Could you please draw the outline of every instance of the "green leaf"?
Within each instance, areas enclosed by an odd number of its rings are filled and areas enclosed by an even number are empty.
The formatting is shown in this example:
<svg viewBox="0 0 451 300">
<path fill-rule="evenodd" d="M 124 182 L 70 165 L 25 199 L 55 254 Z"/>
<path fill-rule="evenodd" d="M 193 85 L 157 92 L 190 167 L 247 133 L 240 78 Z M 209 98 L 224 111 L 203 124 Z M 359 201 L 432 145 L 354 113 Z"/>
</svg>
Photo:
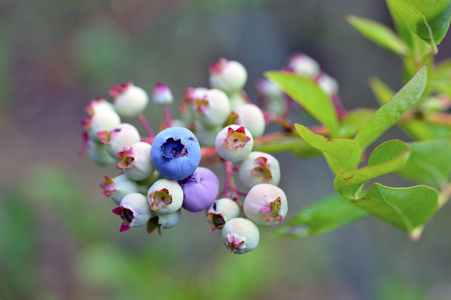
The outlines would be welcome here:
<svg viewBox="0 0 451 300">
<path fill-rule="evenodd" d="M 437 51 L 437 46 L 444 37 L 450 25 L 451 13 L 451 0 L 443 0 L 439 1 L 435 0 L 387 0 L 387 2 L 399 15 L 411 30 L 419 36 L 423 40 L 430 44 L 436 54 Z"/>
<path fill-rule="evenodd" d="M 295 124 L 295 126 L 300 136 L 309 144 L 323 153 L 329 165 L 335 174 L 338 174 L 345 171 L 357 168 L 361 156 L 360 148 L 357 141 L 348 139 L 329 139 L 323 136 L 315 134 L 303 125 Z"/>
<path fill-rule="evenodd" d="M 337 191 L 344 196 L 353 199 L 358 199 L 360 191 L 363 187 L 364 183 L 373 178 L 396 171 L 406 163 L 410 153 L 410 149 L 406 143 L 398 140 L 391 140 L 379 145 L 372 153 L 368 161 L 368 166 L 360 169 L 347 171 L 340 174 L 334 179 L 334 185 Z"/>
<path fill-rule="evenodd" d="M 397 173 L 409 179 L 422 183 L 434 186 L 440 188 L 447 184 L 451 176 L 451 140 L 431 140 L 429 141 L 413 142 L 409 144 L 411 150 L 411 154 L 405 165 L 397 171 Z"/>
<path fill-rule="evenodd" d="M 371 89 L 376 99 L 380 105 L 384 104 L 392 98 L 395 93 L 393 90 L 378 78 L 376 77 L 371 77 L 368 82 Z"/>
<path fill-rule="evenodd" d="M 296 75 L 291 73 L 275 71 L 265 73 L 265 76 L 272 81 L 280 86 L 283 91 L 300 104 L 315 118 L 321 123 L 327 127 L 332 137 L 337 136 L 338 130 L 338 119 L 336 111 L 331 101 L 317 84 L 316 82 L 309 78 Z"/>
<path fill-rule="evenodd" d="M 451 139 L 451 126 L 446 124 L 433 123 L 429 121 L 423 120 L 417 120 L 412 120 L 404 121 L 400 124 L 402 129 L 406 131 L 408 135 L 417 140 L 445 139 Z"/>
<path fill-rule="evenodd" d="M 405 86 L 380 108 L 373 115 L 357 134 L 355 138 L 359 143 L 362 149 L 364 149 L 377 139 L 381 135 L 398 121 L 404 113 L 414 106 L 421 96 L 425 88 L 427 79 L 427 67 L 422 67 L 417 73 Z"/>
<path fill-rule="evenodd" d="M 344 118 L 340 121 L 339 137 L 348 138 L 353 137 L 358 130 L 371 118 L 375 111 L 374 109 L 360 108 L 361 109 L 356 109 L 348 112 Z"/>
<path fill-rule="evenodd" d="M 384 48 L 393 52 L 398 55 L 403 56 L 408 54 L 409 50 L 407 46 L 391 29 L 384 25 L 375 21 L 364 18 L 356 17 L 351 15 L 347 17 L 347 21 L 356 29 L 363 35 L 375 43 Z"/>
<path fill-rule="evenodd" d="M 340 195 L 335 193 L 322 198 L 314 202 L 295 214 L 293 218 L 285 225 L 281 227 L 273 233 L 277 237 L 281 237 L 304 238 L 316 234 L 333 230 L 368 216 L 366 212 L 352 204 L 350 200 Z"/>
<path fill-rule="evenodd" d="M 418 238 L 423 226 L 438 208 L 438 203 L 439 193 L 434 189 L 427 186 L 418 186 L 403 188 L 394 188 L 375 183 L 367 194 L 360 199 L 353 201 L 358 207 L 377 217 L 398 227 L 410 234 L 414 238 Z"/>
<path fill-rule="evenodd" d="M 319 156 L 322 153 L 310 145 L 299 137 L 286 137 L 272 141 L 262 143 L 254 144 L 253 151 L 260 151 L 268 153 L 278 153 L 287 151 L 291 151 L 295 155 L 299 157 L 306 158 L 310 158 Z"/>
</svg>

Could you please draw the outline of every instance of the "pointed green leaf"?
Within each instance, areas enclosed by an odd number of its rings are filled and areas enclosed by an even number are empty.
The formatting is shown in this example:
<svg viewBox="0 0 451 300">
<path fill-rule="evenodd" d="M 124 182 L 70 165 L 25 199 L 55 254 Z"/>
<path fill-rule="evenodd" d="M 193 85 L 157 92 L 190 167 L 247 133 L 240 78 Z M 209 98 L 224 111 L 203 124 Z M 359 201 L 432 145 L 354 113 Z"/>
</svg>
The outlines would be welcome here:
<svg viewBox="0 0 451 300">
<path fill-rule="evenodd" d="M 422 183 L 434 186 L 439 188 L 448 183 L 451 176 L 451 140 L 431 140 L 429 141 L 413 142 L 409 144 L 412 152 L 407 162 L 397 173 L 409 179 Z"/>
<path fill-rule="evenodd" d="M 334 185 L 337 191 L 344 196 L 353 199 L 358 199 L 360 191 L 363 187 L 364 183 L 373 178 L 396 171 L 404 165 L 409 157 L 410 149 L 406 143 L 398 140 L 391 140 L 379 145 L 372 153 L 368 161 L 368 166 L 363 168 L 347 171 L 340 174 L 334 179 Z"/>
<path fill-rule="evenodd" d="M 336 174 L 357 168 L 361 156 L 360 148 L 357 141 L 348 139 L 329 139 L 323 136 L 314 133 L 304 126 L 299 124 L 294 124 L 300 136 L 309 144 L 323 153 L 329 165 L 334 172 Z"/>
<path fill-rule="evenodd" d="M 414 139 L 419 140 L 442 139 L 451 139 L 451 126 L 446 124 L 433 123 L 429 121 L 425 120 L 417 120 L 413 120 L 403 121 L 400 125 L 407 133 L 410 136 Z"/>
<path fill-rule="evenodd" d="M 407 46 L 391 29 L 384 25 L 378 22 L 369 19 L 352 16 L 348 16 L 347 21 L 356 29 L 363 35 L 375 43 L 386 49 L 391 51 L 398 55 L 403 56 L 408 54 L 409 50 Z"/>
<path fill-rule="evenodd" d="M 363 108 L 359 108 L 348 112 L 344 118 L 340 121 L 339 137 L 349 138 L 353 137 L 358 130 L 371 118 L 375 111 L 374 109 Z"/>
<path fill-rule="evenodd" d="M 253 151 L 260 151 L 268 153 L 278 153 L 287 151 L 291 151 L 295 155 L 299 157 L 306 158 L 318 157 L 322 153 L 310 145 L 299 137 L 285 137 L 280 139 L 279 139 L 262 143 L 254 144 Z"/>
<path fill-rule="evenodd" d="M 369 85 L 376 99 L 380 105 L 384 104 L 392 98 L 395 93 L 393 90 L 378 78 L 376 77 L 371 77 L 369 80 Z"/>
<path fill-rule="evenodd" d="M 406 85 L 387 102 L 383 106 L 379 108 L 357 134 L 355 138 L 363 149 L 370 145 L 373 142 L 388 129 L 396 123 L 400 119 L 402 115 L 415 105 L 420 98 L 424 90 L 427 79 L 427 67 L 422 67 L 417 73 Z"/>
<path fill-rule="evenodd" d="M 418 235 L 421 231 L 423 225 L 425 224 L 438 208 L 438 203 L 439 193 L 434 189 L 427 186 L 417 186 L 405 188 L 392 188 L 375 183 L 367 194 L 360 199 L 353 201 L 358 207 L 379 218 L 390 223 L 395 226 L 400 228 L 411 235 Z"/>
<path fill-rule="evenodd" d="M 296 75 L 291 73 L 275 71 L 265 73 L 266 77 L 281 87 L 281 89 L 297 102 L 303 106 L 308 112 L 322 124 L 326 126 L 333 137 L 337 136 L 338 130 L 338 119 L 336 111 L 331 101 L 317 84 L 316 82 L 309 78 Z"/>
<path fill-rule="evenodd" d="M 435 54 L 438 45 L 444 37 L 450 25 L 451 13 L 451 0 L 443 0 L 439 1 L 435 0 L 387 0 L 387 2 L 399 15 L 411 30 L 417 34 L 422 39 L 431 45 Z"/>
<path fill-rule="evenodd" d="M 281 237 L 304 238 L 316 234 L 333 230 L 368 216 L 368 213 L 352 204 L 350 200 L 338 194 L 332 194 L 314 202 L 295 214 L 293 218 L 285 225 L 274 232 L 274 236 Z"/>
</svg>

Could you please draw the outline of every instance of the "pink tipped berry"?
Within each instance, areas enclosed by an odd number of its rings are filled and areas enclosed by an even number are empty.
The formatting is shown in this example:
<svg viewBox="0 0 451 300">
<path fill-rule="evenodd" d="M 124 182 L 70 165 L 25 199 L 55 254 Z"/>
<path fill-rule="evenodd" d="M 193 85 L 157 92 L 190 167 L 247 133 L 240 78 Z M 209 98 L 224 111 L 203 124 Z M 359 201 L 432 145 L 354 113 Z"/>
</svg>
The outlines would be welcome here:
<svg viewBox="0 0 451 300">
<path fill-rule="evenodd" d="M 128 194 L 133 193 L 138 193 L 138 186 L 136 182 L 130 180 L 124 173 L 118 176 L 113 178 L 109 176 L 105 176 L 105 182 L 100 185 L 103 190 L 102 194 L 108 197 L 112 197 L 113 201 L 118 205 L 124 197 Z"/>
<path fill-rule="evenodd" d="M 222 90 L 227 93 L 234 92 L 243 89 L 246 83 L 247 79 L 247 72 L 243 65 L 236 61 L 229 61 L 224 58 L 220 58 L 217 63 L 210 66 L 209 71 L 210 75 L 209 80 L 211 87 Z"/>
<path fill-rule="evenodd" d="M 106 145 L 106 149 L 110 155 L 116 158 L 118 152 L 122 151 L 126 147 L 130 147 L 132 144 L 140 142 L 140 135 L 137 129 L 132 125 L 127 123 L 123 123 L 116 126 L 113 130 L 100 132 L 99 131 L 98 135 L 101 142 Z"/>
<path fill-rule="evenodd" d="M 117 156 L 122 160 L 117 166 L 122 169 L 127 177 L 133 180 L 143 180 L 149 177 L 155 170 L 151 160 L 149 154 L 151 150 L 151 145 L 145 142 L 140 142 L 133 144 L 129 147 L 124 147 L 123 151 L 117 153 Z"/>
<path fill-rule="evenodd" d="M 258 138 L 258 137 L 262 136 L 265 130 L 265 118 L 262 111 L 257 105 L 251 104 L 243 104 L 233 111 L 239 116 L 235 121 L 235 123 L 244 127 L 248 129 L 251 133 L 254 138 Z"/>
<path fill-rule="evenodd" d="M 153 102 L 160 105 L 168 105 L 172 103 L 173 101 L 173 96 L 170 89 L 167 85 L 160 82 L 157 82 L 155 86 L 153 92 Z"/>
<path fill-rule="evenodd" d="M 244 201 L 243 210 L 247 218 L 248 218 L 259 226 L 266 227 L 277 225 L 286 215 L 288 209 L 286 196 L 282 189 L 273 185 L 264 183 L 253 186 L 248 193 Z"/>
<path fill-rule="evenodd" d="M 237 125 L 230 125 L 221 130 L 218 134 L 215 141 L 215 146 L 218 153 L 220 157 L 226 160 L 234 162 L 240 161 L 247 157 L 252 150 L 253 146 L 253 139 L 252 135 L 250 131 L 241 126 Z"/>
<path fill-rule="evenodd" d="M 85 112 L 88 116 L 92 116 L 93 115 L 97 112 L 104 110 L 113 110 L 114 112 L 114 108 L 113 104 L 102 98 L 97 98 L 93 100 L 85 107 Z"/>
<path fill-rule="evenodd" d="M 132 227 L 139 227 L 145 225 L 151 217 L 152 214 L 148 205 L 146 197 L 141 194 L 137 193 L 132 193 L 125 196 L 122 200 L 119 206 L 112 210 L 114 214 L 119 215 L 123 221 L 120 228 L 120 232 L 130 229 Z"/>
<path fill-rule="evenodd" d="M 99 132 L 112 130 L 121 123 L 119 115 L 113 110 L 104 109 L 95 111 L 93 115 L 87 115 L 82 123 L 83 128 L 87 131 L 90 139 L 100 144 L 100 140 L 98 134 Z"/>
<path fill-rule="evenodd" d="M 301 53 L 294 55 L 290 57 L 288 67 L 289 71 L 290 70 L 296 74 L 313 78 L 316 76 L 320 73 L 320 67 L 318 63 L 308 55 Z"/>
<path fill-rule="evenodd" d="M 158 214 L 168 214 L 173 213 L 181 208 L 183 201 L 183 192 L 181 187 L 178 183 L 165 179 L 160 179 L 155 182 L 149 189 L 147 194 L 148 196 L 148 200 L 151 210 Z"/>
<path fill-rule="evenodd" d="M 251 152 L 241 164 L 239 174 L 240 179 L 243 184 L 250 188 L 258 184 L 263 183 L 267 183 L 275 185 L 279 184 L 281 175 L 280 170 L 280 166 L 278 160 L 273 156 L 269 154 L 262 152 L 255 151 Z"/>
<path fill-rule="evenodd" d="M 129 83 L 122 83 L 119 85 L 113 86 L 112 90 L 110 91 L 110 95 L 114 97 L 114 106 L 118 114 L 122 117 L 134 117 L 138 115 L 144 111 L 148 104 L 149 98 L 147 93 L 141 88 L 136 86 L 131 82 Z"/>
<path fill-rule="evenodd" d="M 241 218 L 234 218 L 226 222 L 222 230 L 222 234 L 223 242 L 228 249 L 229 249 L 230 253 L 243 254 L 248 252 L 256 248 L 259 242 L 259 230 L 257 226 L 253 223 L 247 219 Z"/>
<path fill-rule="evenodd" d="M 239 217 L 240 213 L 240 208 L 238 204 L 234 201 L 228 198 L 222 198 L 215 201 L 210 207 L 207 211 L 207 219 L 210 223 L 210 231 L 212 232 L 217 229 L 222 229 L 227 221 L 231 220 L 231 219 Z"/>
<path fill-rule="evenodd" d="M 227 96 L 223 91 L 216 89 L 211 89 L 206 92 L 202 97 L 195 98 L 193 104 L 193 112 L 197 119 L 201 122 L 203 126 L 208 127 L 214 127 L 222 125 L 225 121 L 229 115 L 231 111 L 230 104 L 229 100 Z"/>
</svg>

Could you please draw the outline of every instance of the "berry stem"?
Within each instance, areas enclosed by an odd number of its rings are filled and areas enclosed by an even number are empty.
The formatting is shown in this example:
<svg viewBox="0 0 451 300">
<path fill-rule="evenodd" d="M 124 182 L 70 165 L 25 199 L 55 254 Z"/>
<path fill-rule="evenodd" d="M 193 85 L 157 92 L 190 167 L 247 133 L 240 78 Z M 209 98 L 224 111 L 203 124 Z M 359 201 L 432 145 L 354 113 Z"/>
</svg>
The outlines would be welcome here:
<svg viewBox="0 0 451 300">
<path fill-rule="evenodd" d="M 167 106 L 169 105 L 163 105 L 163 109 L 165 118 L 166 125 L 169 127 L 170 127 L 172 123 L 172 119 L 169 107 Z"/>
<path fill-rule="evenodd" d="M 225 198 L 229 198 L 229 187 L 233 178 L 233 163 L 229 161 L 224 161 L 225 171 L 226 172 L 224 188 L 224 196 Z"/>
<path fill-rule="evenodd" d="M 143 127 L 150 138 L 154 138 L 155 136 L 154 132 L 151 127 L 144 115 L 142 113 L 138 115 L 138 118 Z"/>
</svg>

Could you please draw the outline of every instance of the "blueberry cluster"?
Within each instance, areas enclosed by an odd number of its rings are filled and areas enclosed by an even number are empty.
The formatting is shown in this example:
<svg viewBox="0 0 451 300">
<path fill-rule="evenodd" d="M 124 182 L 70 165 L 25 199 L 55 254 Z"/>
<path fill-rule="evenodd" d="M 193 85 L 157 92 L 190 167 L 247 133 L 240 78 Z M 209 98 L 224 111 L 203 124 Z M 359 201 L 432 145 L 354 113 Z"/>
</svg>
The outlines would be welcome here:
<svg viewBox="0 0 451 300">
<path fill-rule="evenodd" d="M 164 228 L 170 228 L 178 223 L 182 209 L 192 212 L 205 211 L 211 231 L 222 230 L 223 242 L 230 252 L 240 254 L 253 250 L 259 243 L 259 227 L 269 227 L 279 224 L 287 214 L 287 201 L 285 193 L 278 186 L 281 176 L 279 162 L 270 154 L 253 150 L 256 139 L 264 137 L 268 113 L 250 101 L 243 89 L 247 80 L 247 72 L 241 63 L 222 58 L 215 64 L 210 66 L 210 88 L 187 88 L 180 106 L 181 119 L 172 119 L 168 105 L 174 101 L 171 91 L 165 84 L 157 83 L 153 92 L 153 103 L 162 107 L 164 115 L 159 133 L 155 135 L 142 113 L 149 103 L 149 96 L 144 90 L 130 83 L 124 83 L 113 87 L 110 94 L 114 99 L 113 103 L 103 99 L 94 99 L 86 108 L 86 116 L 82 124 L 84 141 L 82 155 L 86 154 L 98 165 L 116 165 L 120 174 L 114 177 L 106 176 L 102 186 L 104 195 L 112 198 L 117 207 L 112 211 L 122 219 L 120 231 L 128 230 L 132 227 L 146 226 L 149 233 L 157 229 L 160 234 Z M 218 178 L 206 165 L 222 162 L 225 170 L 225 178 L 222 192 Z M 138 118 L 146 132 L 147 136 L 141 136 L 135 126 L 121 122 L 121 118 Z M 239 191 L 233 174 L 237 173 L 240 182 L 248 191 Z"/>
</svg>

